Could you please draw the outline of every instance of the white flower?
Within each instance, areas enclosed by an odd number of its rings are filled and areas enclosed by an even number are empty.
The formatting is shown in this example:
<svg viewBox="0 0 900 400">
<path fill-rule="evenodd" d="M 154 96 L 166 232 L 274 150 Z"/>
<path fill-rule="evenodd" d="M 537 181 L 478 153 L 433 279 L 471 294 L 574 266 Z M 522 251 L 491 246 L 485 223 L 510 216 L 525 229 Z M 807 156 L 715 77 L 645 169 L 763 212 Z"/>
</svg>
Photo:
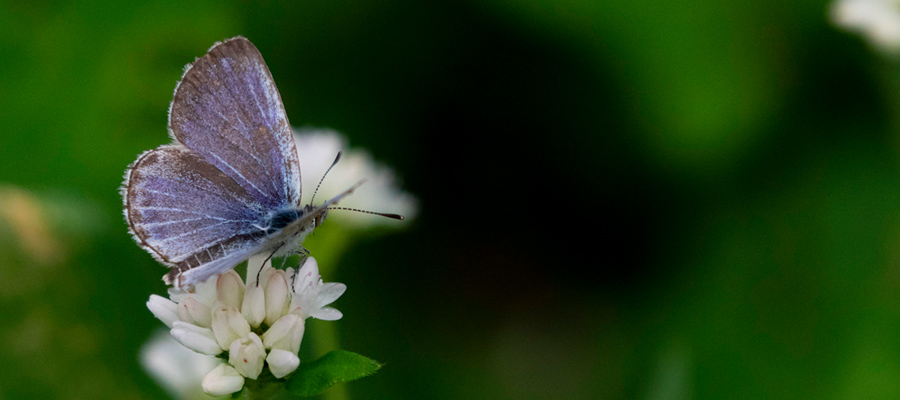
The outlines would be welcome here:
<svg viewBox="0 0 900 400">
<path fill-rule="evenodd" d="M 148 309 L 170 328 L 170 335 L 185 348 L 207 356 L 216 356 L 228 351 L 228 363 L 220 365 L 207 374 L 202 383 L 203 390 L 210 395 L 224 395 L 239 391 L 244 385 L 244 379 L 257 379 L 267 365 L 275 378 L 284 378 L 299 366 L 298 354 L 305 330 L 305 319 L 311 317 L 326 320 L 338 320 L 343 315 L 337 310 L 327 306 L 344 293 L 346 286 L 339 283 L 323 283 L 319 275 L 317 261 L 310 256 L 296 274 L 293 268 L 279 270 L 272 268 L 270 261 L 263 265 L 266 255 L 256 255 L 248 260 L 248 278 L 246 284 L 235 271 L 231 270 L 195 286 L 193 292 L 169 289 L 170 300 L 153 294 L 147 302 Z"/>
<path fill-rule="evenodd" d="M 346 148 L 345 140 L 338 132 L 328 129 L 296 128 L 294 137 L 300 162 L 303 194 L 308 202 L 324 173 L 334 160 L 339 151 L 343 151 L 340 162 L 328 173 L 319 190 L 315 202 L 320 204 L 332 196 L 343 191 L 362 180 L 367 181 L 339 203 L 339 206 L 385 213 L 396 213 L 405 217 L 405 221 L 398 221 L 373 215 L 348 211 L 335 211 L 329 213 L 328 218 L 340 220 L 342 226 L 360 229 L 378 225 L 399 226 L 413 219 L 417 215 L 417 200 L 410 194 L 399 189 L 395 173 L 389 168 L 375 162 L 370 154 L 362 150 Z"/>
<path fill-rule="evenodd" d="M 341 312 L 336 309 L 326 306 L 339 298 L 346 290 L 346 285 L 339 283 L 323 283 L 319 274 L 318 263 L 311 256 L 298 272 L 294 283 L 292 300 L 290 308 L 305 318 L 313 317 L 322 320 L 339 320 L 342 316 Z"/>
<path fill-rule="evenodd" d="M 849 31 L 858 33 L 864 36 L 875 46 L 887 53 L 895 53 L 900 52 L 900 0 L 837 0 L 831 7 L 831 18 L 835 24 Z"/>
</svg>

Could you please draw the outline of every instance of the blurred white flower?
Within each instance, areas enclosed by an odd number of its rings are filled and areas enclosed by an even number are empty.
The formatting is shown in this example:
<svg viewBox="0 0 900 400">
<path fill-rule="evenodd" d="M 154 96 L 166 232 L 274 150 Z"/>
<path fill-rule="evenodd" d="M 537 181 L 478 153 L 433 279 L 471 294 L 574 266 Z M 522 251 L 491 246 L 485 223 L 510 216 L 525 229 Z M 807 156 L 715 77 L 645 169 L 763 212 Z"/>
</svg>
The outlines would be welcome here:
<svg viewBox="0 0 900 400">
<path fill-rule="evenodd" d="M 316 198 L 319 203 L 365 179 L 365 183 L 340 202 L 340 206 L 378 212 L 400 214 L 406 218 L 403 222 L 373 215 L 348 211 L 329 212 L 328 219 L 339 219 L 342 226 L 359 229 L 380 225 L 398 226 L 412 220 L 418 212 L 417 200 L 410 194 L 400 190 L 396 176 L 390 168 L 375 162 L 371 155 L 363 150 L 346 148 L 346 139 L 337 132 L 329 129 L 303 128 L 295 128 L 295 140 L 300 162 L 304 203 L 308 203 L 324 173 L 332 163 L 339 151 L 343 151 L 340 162 L 330 171 L 327 178 L 323 181 Z"/>
<path fill-rule="evenodd" d="M 838 0 L 831 5 L 830 15 L 833 22 L 845 30 L 861 34 L 880 50 L 887 53 L 900 53 L 900 0 Z"/>
<path fill-rule="evenodd" d="M 319 275 L 317 261 L 310 257 L 296 274 L 293 268 L 278 270 L 271 267 L 271 262 L 262 263 L 266 255 L 257 255 L 248 260 L 248 280 L 246 284 L 235 271 L 231 270 L 195 286 L 193 292 L 169 289 L 169 299 L 152 294 L 147 303 L 148 309 L 170 328 L 170 336 L 183 346 L 176 352 L 168 349 L 151 352 L 154 367 L 171 370 L 154 374 L 162 384 L 175 387 L 185 386 L 185 380 L 197 385 L 196 369 L 203 369 L 202 389 L 208 394 L 219 396 L 239 391 L 244 386 L 244 379 L 257 379 L 264 370 L 265 364 L 276 378 L 283 378 L 295 370 L 301 362 L 297 356 L 305 329 L 305 319 L 312 317 L 325 320 L 338 320 L 343 315 L 337 310 L 326 306 L 342 295 L 347 287 L 339 283 L 323 283 Z M 209 359 L 212 363 L 188 363 L 179 361 L 188 348 L 197 356 Z M 227 351 L 228 363 L 212 369 L 218 356 Z M 172 351 L 172 363 L 164 363 L 165 351 Z M 192 369 L 193 375 L 182 371 L 183 367 Z"/>
<path fill-rule="evenodd" d="M 140 352 L 140 360 L 143 367 L 151 377 L 155 379 L 172 397 L 177 399 L 196 398 L 200 393 L 199 381 L 221 361 L 213 357 L 197 353 L 186 348 L 180 344 L 166 331 L 162 330 L 156 333 L 145 343 Z"/>
</svg>

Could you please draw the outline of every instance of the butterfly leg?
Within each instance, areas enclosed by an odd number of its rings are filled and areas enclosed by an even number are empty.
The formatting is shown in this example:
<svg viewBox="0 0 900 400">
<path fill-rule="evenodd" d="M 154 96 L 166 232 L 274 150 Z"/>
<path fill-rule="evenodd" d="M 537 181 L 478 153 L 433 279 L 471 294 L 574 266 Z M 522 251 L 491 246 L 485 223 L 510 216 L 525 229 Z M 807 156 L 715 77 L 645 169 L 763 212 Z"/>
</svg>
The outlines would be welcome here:
<svg viewBox="0 0 900 400">
<path fill-rule="evenodd" d="M 257 272 L 256 281 L 256 285 L 259 286 L 259 281 L 261 272 L 265 266 L 266 262 L 269 262 L 277 251 L 281 249 L 284 245 L 284 243 L 281 244 L 281 245 L 272 251 L 269 255 L 263 262 L 260 268 Z"/>
<path fill-rule="evenodd" d="M 293 274 L 291 283 L 291 287 L 294 287 L 295 281 L 298 274 L 300 270 L 311 255 L 310 256 L 310 251 L 301 245 L 296 252 L 301 258 Z"/>
</svg>

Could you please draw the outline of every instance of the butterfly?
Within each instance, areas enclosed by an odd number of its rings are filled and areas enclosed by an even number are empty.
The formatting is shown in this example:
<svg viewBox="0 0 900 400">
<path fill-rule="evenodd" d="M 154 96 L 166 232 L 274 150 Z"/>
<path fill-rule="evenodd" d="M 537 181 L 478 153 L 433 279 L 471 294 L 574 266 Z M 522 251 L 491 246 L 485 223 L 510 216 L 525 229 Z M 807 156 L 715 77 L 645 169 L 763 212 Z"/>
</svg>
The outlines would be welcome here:
<svg viewBox="0 0 900 400">
<path fill-rule="evenodd" d="M 127 168 L 121 191 L 126 222 L 136 242 L 156 259 L 172 269 L 162 279 L 177 288 L 190 287 L 229 270 L 256 253 L 282 253 L 302 247 L 303 238 L 324 221 L 330 208 L 359 186 L 360 182 L 320 205 L 301 205 L 301 179 L 299 161 L 291 127 L 272 76 L 258 49 L 246 38 L 238 36 L 213 45 L 205 55 L 186 67 L 181 80 L 176 86 L 168 115 L 168 131 L 174 142 L 143 153 Z M 394 214 L 379 214 L 397 219 L 403 218 Z"/>
</svg>

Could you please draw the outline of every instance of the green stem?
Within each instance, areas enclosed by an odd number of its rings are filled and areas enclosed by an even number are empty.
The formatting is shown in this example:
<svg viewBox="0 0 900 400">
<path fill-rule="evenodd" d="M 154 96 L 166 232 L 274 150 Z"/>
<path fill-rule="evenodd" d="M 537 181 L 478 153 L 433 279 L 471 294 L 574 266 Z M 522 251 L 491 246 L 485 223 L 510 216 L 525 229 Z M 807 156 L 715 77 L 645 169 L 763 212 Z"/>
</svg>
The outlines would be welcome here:
<svg viewBox="0 0 900 400">
<path fill-rule="evenodd" d="M 332 281 L 335 274 L 337 262 L 350 243 L 352 232 L 345 229 L 328 229 L 318 232 L 314 240 L 320 244 L 316 246 L 315 257 L 319 263 L 320 273 L 325 281 Z M 340 349 L 340 342 L 338 336 L 337 323 L 329 321 L 315 321 L 307 326 L 312 332 L 311 340 L 316 357 L 321 357 L 330 351 Z M 338 384 L 323 393 L 322 398 L 328 400 L 349 400 L 349 395 L 344 384 Z"/>
<path fill-rule="evenodd" d="M 316 354 L 320 357 L 332 350 L 335 350 L 340 348 L 338 337 L 337 328 L 335 322 L 323 321 L 316 321 L 316 323 L 310 324 L 315 338 L 314 344 Z M 349 395 L 344 384 L 337 384 L 322 394 L 323 398 L 327 400 L 349 400 Z"/>
<path fill-rule="evenodd" d="M 272 375 L 268 369 L 264 369 L 261 375 L 256 380 L 246 379 L 244 387 L 242 391 L 232 396 L 233 399 L 246 400 L 271 400 L 284 389 L 284 384 Z"/>
</svg>

